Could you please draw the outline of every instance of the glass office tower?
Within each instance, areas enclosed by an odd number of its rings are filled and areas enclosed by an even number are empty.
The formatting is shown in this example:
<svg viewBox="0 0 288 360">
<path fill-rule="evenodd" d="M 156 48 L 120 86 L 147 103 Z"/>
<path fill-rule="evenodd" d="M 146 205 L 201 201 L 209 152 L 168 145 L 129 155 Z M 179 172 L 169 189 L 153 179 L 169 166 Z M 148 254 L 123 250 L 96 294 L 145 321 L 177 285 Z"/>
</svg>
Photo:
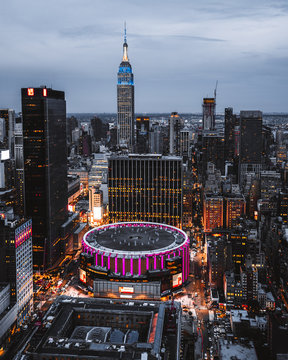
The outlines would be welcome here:
<svg viewBox="0 0 288 360">
<path fill-rule="evenodd" d="M 22 88 L 22 97 L 23 135 L 24 159 L 25 187 L 25 194 L 26 216 L 32 218 L 33 224 L 33 266 L 39 268 L 49 268 L 55 264 L 63 252 L 63 245 L 59 234 L 59 228 L 65 221 L 67 217 L 67 159 L 66 136 L 66 105 L 64 92 L 44 87 L 38 88 Z"/>
</svg>

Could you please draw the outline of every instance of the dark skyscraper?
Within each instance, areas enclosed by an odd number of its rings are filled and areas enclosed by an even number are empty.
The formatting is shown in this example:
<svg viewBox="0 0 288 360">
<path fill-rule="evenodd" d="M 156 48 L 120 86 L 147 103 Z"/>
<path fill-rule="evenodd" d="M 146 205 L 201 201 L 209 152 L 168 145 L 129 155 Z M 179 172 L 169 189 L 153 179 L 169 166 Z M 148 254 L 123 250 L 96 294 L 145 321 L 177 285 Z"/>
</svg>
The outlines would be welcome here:
<svg viewBox="0 0 288 360">
<path fill-rule="evenodd" d="M 105 131 L 102 130 L 105 130 L 105 127 L 101 119 L 97 117 L 93 117 L 91 120 L 91 125 L 93 132 L 93 137 L 95 141 L 100 141 L 105 134 L 106 137 Z"/>
<path fill-rule="evenodd" d="M 206 176 L 207 166 L 208 162 L 212 162 L 216 167 L 223 175 L 224 171 L 224 163 L 225 165 L 224 156 L 224 133 L 217 131 L 203 131 L 202 144 L 202 172 L 204 176 Z"/>
<path fill-rule="evenodd" d="M 262 144 L 262 115 L 261 111 L 241 111 L 240 114 L 240 159 L 241 163 L 257 164 L 261 164 Z"/>
<path fill-rule="evenodd" d="M 242 184 L 245 173 L 252 171 L 259 175 L 261 168 L 262 142 L 262 111 L 240 111 L 240 154 L 239 158 L 240 166 L 240 183 Z"/>
<path fill-rule="evenodd" d="M 236 151 L 235 150 L 235 127 L 240 125 L 239 124 L 239 120 L 235 114 L 233 114 L 233 108 L 225 108 L 225 160 L 230 161 L 230 163 L 234 159 Z"/>
<path fill-rule="evenodd" d="M 60 226 L 65 222 L 67 214 L 67 159 L 66 136 L 66 105 L 64 92 L 53 90 L 49 88 L 42 87 L 40 88 L 22 88 L 22 105 L 23 127 L 25 185 L 25 193 L 26 215 L 32 218 L 33 224 L 33 260 L 34 266 L 47 268 L 52 266 L 59 258 L 63 251 L 63 247 L 59 233 Z"/>
<path fill-rule="evenodd" d="M 121 63 L 119 67 L 118 75 L 117 96 L 117 144 L 122 148 L 127 148 L 131 150 L 134 142 L 134 81 L 133 77 L 132 68 L 129 62 L 128 55 L 128 45 L 126 41 L 126 27 L 125 32 L 123 48 L 123 58 Z"/>
</svg>

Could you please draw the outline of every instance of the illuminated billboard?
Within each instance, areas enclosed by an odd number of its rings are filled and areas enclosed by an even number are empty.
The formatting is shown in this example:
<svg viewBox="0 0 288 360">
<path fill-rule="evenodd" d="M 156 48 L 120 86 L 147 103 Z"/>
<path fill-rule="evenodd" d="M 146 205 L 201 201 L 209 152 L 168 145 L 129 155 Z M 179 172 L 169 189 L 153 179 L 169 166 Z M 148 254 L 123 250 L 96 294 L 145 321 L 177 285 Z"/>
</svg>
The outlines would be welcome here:
<svg viewBox="0 0 288 360">
<path fill-rule="evenodd" d="M 134 292 L 134 288 L 132 287 L 127 287 L 119 286 L 119 293 L 122 294 L 133 294 Z"/>
<path fill-rule="evenodd" d="M 94 220 L 101 220 L 102 218 L 102 207 L 93 207 L 93 216 Z"/>
<path fill-rule="evenodd" d="M 86 271 L 82 270 L 81 268 L 79 271 L 80 281 L 86 284 L 86 280 L 87 282 L 86 277 Z"/>
<path fill-rule="evenodd" d="M 182 273 L 178 273 L 178 274 L 173 275 L 172 282 L 172 287 L 174 288 L 182 285 Z"/>
<path fill-rule="evenodd" d="M 1 150 L 1 160 L 8 160 L 10 157 L 9 150 Z"/>
</svg>

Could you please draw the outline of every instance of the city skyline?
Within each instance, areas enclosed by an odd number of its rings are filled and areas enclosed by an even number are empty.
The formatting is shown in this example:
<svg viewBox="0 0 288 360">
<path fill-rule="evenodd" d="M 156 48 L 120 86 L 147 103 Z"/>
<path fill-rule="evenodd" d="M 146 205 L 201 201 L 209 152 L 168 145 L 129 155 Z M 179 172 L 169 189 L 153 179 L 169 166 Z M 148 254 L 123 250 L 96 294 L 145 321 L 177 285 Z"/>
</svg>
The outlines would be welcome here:
<svg viewBox="0 0 288 360">
<path fill-rule="evenodd" d="M 7 34 L 0 39 L 4 51 L 0 61 L 2 73 L 0 106 L 20 110 L 20 88 L 45 84 L 65 91 L 67 98 L 67 112 L 106 112 L 117 113 L 116 90 L 117 69 L 122 56 L 123 28 L 126 19 L 129 52 L 135 75 L 135 112 L 169 112 L 174 111 L 190 113 L 201 112 L 202 97 L 212 96 L 218 79 L 217 104 L 216 113 L 223 113 L 225 107 L 231 106 L 238 112 L 243 109 L 258 109 L 264 112 L 287 112 L 285 98 L 288 71 L 285 66 L 287 58 L 286 40 L 288 9 L 284 1 L 258 1 L 251 3 L 232 4 L 225 0 L 215 4 L 210 0 L 203 5 L 186 1 L 175 4 L 171 1 L 155 4 L 149 1 L 144 5 L 126 1 L 120 3 L 112 0 L 108 4 L 87 0 L 79 4 L 75 1 L 63 1 L 61 7 L 54 1 L 45 4 L 45 12 L 42 4 L 34 0 L 24 4 L 17 0 L 12 3 L 2 4 L 2 34 Z"/>
</svg>

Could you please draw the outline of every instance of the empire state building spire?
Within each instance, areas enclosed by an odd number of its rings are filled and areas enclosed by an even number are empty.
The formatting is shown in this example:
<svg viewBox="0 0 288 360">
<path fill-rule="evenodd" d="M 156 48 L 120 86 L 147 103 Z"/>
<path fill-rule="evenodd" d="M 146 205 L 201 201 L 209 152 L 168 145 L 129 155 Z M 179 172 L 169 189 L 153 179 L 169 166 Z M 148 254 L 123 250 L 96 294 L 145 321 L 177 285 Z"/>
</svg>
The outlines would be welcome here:
<svg viewBox="0 0 288 360">
<path fill-rule="evenodd" d="M 124 30 L 124 37 L 123 52 L 123 57 L 122 61 L 126 61 L 129 62 L 128 55 L 128 47 L 126 35 L 126 23 L 125 21 Z"/>
</svg>

